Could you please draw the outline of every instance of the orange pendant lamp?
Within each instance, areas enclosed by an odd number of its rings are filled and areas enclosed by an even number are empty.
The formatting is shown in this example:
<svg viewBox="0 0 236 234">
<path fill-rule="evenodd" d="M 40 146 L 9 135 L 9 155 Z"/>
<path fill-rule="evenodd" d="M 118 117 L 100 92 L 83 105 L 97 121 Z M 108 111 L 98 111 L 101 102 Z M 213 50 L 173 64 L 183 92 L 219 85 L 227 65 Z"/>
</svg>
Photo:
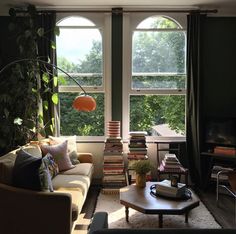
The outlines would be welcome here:
<svg viewBox="0 0 236 234">
<path fill-rule="evenodd" d="M 90 96 L 86 94 L 82 94 L 84 95 L 80 95 L 75 98 L 72 105 L 74 109 L 78 110 L 79 111 L 90 112 L 95 110 L 96 108 L 96 102 L 93 97 Z"/>
</svg>

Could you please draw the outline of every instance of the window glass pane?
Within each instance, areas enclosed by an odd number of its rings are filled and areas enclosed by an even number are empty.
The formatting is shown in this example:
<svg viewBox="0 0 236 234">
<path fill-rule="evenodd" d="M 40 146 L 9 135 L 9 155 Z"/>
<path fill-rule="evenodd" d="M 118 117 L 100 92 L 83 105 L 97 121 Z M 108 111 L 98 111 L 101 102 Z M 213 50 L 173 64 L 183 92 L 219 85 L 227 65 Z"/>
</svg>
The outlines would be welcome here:
<svg viewBox="0 0 236 234">
<path fill-rule="evenodd" d="M 76 77 L 82 77 L 80 78 L 83 82 L 83 86 L 102 86 L 102 74 L 103 70 L 102 59 L 102 38 L 100 33 L 98 29 L 77 29 L 61 28 L 60 31 L 60 36 L 57 37 L 57 62 L 58 66 L 66 71 L 66 72 L 71 73 Z M 74 85 L 74 82 L 67 82 L 66 85 Z"/>
<path fill-rule="evenodd" d="M 180 74 L 185 73 L 185 33 L 181 31 L 177 32 L 176 31 L 170 32 L 159 32 L 155 31 L 145 32 L 135 31 L 133 35 L 132 62 L 132 69 L 133 73 L 175 73 Z"/>
<path fill-rule="evenodd" d="M 168 137 L 171 136 L 181 136 L 185 135 L 185 95 L 140 95 L 136 96 L 131 94 L 130 99 L 130 131 L 147 131 L 149 135 L 155 136 L 155 135 Z"/>
<path fill-rule="evenodd" d="M 169 28 L 178 29 L 182 27 L 172 20 L 165 17 L 157 16 L 152 16 L 142 21 L 137 27 L 139 29 L 149 29 L 154 28 L 158 29 Z"/>
<path fill-rule="evenodd" d="M 104 136 L 104 94 L 88 94 L 94 97 L 97 103 L 97 109 L 92 112 L 79 112 L 72 108 L 72 104 L 74 99 L 78 94 L 72 93 L 59 93 L 60 101 L 60 131 L 61 135 L 68 135 L 91 136 Z"/>
<path fill-rule="evenodd" d="M 132 89 L 185 89 L 186 85 L 186 75 L 159 75 L 151 74 L 141 75 L 141 73 L 137 74 L 138 75 L 133 75 L 132 78 Z"/>
<path fill-rule="evenodd" d="M 65 19 L 64 19 L 56 25 L 61 26 L 95 26 L 95 24 L 91 21 L 83 17 L 69 17 Z"/>
</svg>

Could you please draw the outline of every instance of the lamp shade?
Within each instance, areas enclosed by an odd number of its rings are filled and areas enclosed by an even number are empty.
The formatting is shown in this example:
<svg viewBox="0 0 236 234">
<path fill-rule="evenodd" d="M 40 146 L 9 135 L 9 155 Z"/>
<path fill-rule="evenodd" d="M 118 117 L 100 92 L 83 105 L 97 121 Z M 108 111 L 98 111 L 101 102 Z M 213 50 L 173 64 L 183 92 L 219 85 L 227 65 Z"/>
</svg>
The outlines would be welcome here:
<svg viewBox="0 0 236 234">
<path fill-rule="evenodd" d="M 96 108 L 96 102 L 93 97 L 90 96 L 86 94 L 87 95 L 82 95 L 78 96 L 74 99 L 73 104 L 72 103 L 73 108 L 79 111 L 90 112 L 90 111 L 94 111 Z"/>
</svg>

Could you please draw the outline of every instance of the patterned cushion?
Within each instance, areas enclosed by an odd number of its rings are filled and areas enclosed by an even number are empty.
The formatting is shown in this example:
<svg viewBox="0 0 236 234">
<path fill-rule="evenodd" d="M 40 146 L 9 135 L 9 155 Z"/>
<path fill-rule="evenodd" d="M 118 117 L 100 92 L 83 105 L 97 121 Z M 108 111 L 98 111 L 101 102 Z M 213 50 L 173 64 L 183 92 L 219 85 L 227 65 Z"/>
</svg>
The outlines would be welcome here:
<svg viewBox="0 0 236 234">
<path fill-rule="evenodd" d="M 46 167 L 47 167 L 50 174 L 50 178 L 52 179 L 54 177 L 59 173 L 59 169 L 57 164 L 55 162 L 52 155 L 49 152 L 44 158 L 43 156 L 43 161 Z"/>
<path fill-rule="evenodd" d="M 67 144 L 68 144 L 67 140 L 59 144 L 55 145 L 41 145 L 41 148 L 44 154 L 50 153 L 53 157 L 53 158 L 58 166 L 60 172 L 61 171 L 62 171 L 70 169 L 74 167 L 71 162 L 69 156 L 67 152 Z"/>
</svg>

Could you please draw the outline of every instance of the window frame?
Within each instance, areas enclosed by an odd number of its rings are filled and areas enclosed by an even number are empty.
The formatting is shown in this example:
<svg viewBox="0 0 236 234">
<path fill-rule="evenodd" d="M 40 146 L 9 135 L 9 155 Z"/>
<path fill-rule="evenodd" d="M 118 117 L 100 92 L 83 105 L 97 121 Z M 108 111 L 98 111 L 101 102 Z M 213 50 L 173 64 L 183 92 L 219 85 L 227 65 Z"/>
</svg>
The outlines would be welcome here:
<svg viewBox="0 0 236 234">
<path fill-rule="evenodd" d="M 186 32 L 187 25 L 186 14 L 168 14 L 164 15 L 151 13 L 142 13 L 138 14 L 130 13 L 125 13 L 123 20 L 123 41 L 127 41 L 123 45 L 123 98 L 123 123 L 122 127 L 123 137 L 124 140 L 128 140 L 129 136 L 130 114 L 130 96 L 137 95 L 182 95 L 186 96 L 186 89 L 144 89 L 146 88 L 138 89 L 132 88 L 132 53 L 133 33 L 136 31 L 184 31 L 186 36 Z M 183 28 L 180 29 L 137 29 L 137 26 L 144 20 L 152 16 L 161 16 L 166 17 L 174 21 Z M 147 136 L 147 141 L 152 142 L 159 139 L 181 139 L 185 140 L 185 136 L 172 137 L 158 136 Z M 185 100 L 186 103 L 186 97 Z"/>
<path fill-rule="evenodd" d="M 60 21 L 69 17 L 83 17 L 89 20 L 95 24 L 95 26 L 60 26 L 63 28 L 94 28 L 99 30 L 101 34 L 102 39 L 103 61 L 103 65 L 102 72 L 103 70 L 102 86 L 83 86 L 84 90 L 89 93 L 104 93 L 104 136 L 76 136 L 77 141 L 86 142 L 92 141 L 93 142 L 100 141 L 104 141 L 106 137 L 106 133 L 107 123 L 111 118 L 111 14 L 107 13 L 102 14 L 94 13 L 58 13 L 56 22 L 59 23 Z M 83 90 L 77 85 L 72 85 L 68 86 L 62 85 L 58 87 L 59 96 L 61 92 L 65 93 L 79 93 Z M 60 115 L 59 113 L 58 124 L 59 134 L 60 136 Z M 60 107 L 58 107 L 59 111 L 60 114 Z"/>
</svg>

